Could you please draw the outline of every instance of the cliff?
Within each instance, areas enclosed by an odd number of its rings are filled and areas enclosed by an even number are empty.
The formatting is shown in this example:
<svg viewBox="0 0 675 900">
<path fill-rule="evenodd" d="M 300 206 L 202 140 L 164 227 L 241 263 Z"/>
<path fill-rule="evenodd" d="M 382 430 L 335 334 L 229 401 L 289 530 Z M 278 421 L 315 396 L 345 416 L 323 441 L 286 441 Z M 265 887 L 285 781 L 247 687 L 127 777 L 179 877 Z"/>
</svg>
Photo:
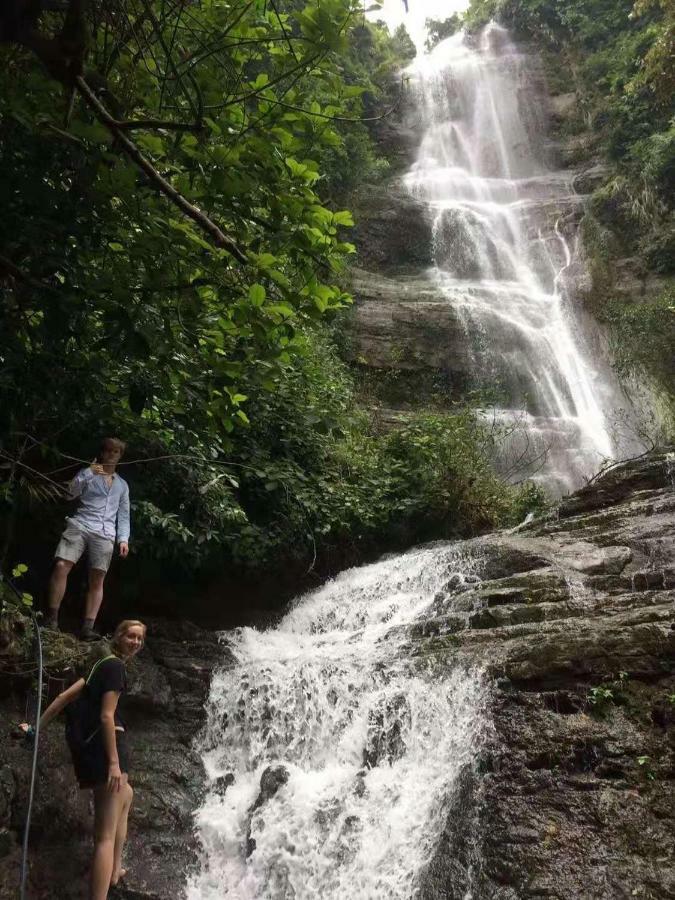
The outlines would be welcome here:
<svg viewBox="0 0 675 900">
<path fill-rule="evenodd" d="M 559 900 L 667 897 L 672 893 L 675 814 L 670 793 L 675 770 L 675 593 L 672 454 L 655 453 L 615 467 L 562 503 L 554 515 L 516 530 L 462 542 L 462 552 L 481 560 L 474 582 L 461 584 L 450 578 L 427 615 L 411 631 L 407 652 L 446 673 L 458 665 L 482 668 L 492 684 L 488 732 L 475 762 L 465 768 L 440 845 L 423 878 L 423 898 L 462 898 L 470 888 L 476 898 L 555 897 Z M 135 798 L 127 856 L 130 874 L 118 897 L 175 900 L 197 858 L 192 816 L 201 799 L 206 776 L 193 744 L 202 724 L 210 673 L 216 664 L 227 664 L 227 651 L 213 634 L 186 623 L 152 620 L 146 647 L 130 677 L 129 715 L 133 749 Z M 30 897 L 72 900 L 83 897 L 91 827 L 87 798 L 76 789 L 59 726 L 54 724 L 42 739 L 30 849 Z M 19 877 L 20 839 L 28 791 L 29 754 L 5 732 L 0 737 L 0 897 L 15 897 Z M 5 642 L 1 663 L 3 669 L 1 707 L 5 723 L 23 719 L 29 680 L 7 677 L 28 661 Z"/>
</svg>

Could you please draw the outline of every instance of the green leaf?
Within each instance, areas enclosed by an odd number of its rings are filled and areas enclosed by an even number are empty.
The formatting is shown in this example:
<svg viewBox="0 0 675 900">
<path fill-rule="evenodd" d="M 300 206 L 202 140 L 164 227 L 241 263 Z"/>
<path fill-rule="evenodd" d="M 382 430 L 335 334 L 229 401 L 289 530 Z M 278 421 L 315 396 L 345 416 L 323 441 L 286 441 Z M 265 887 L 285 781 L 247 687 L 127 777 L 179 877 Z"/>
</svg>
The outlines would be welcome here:
<svg viewBox="0 0 675 900">
<path fill-rule="evenodd" d="M 354 222 L 351 211 L 345 210 L 343 211 L 338 211 L 333 214 L 333 220 L 337 225 L 348 226 L 350 227 L 354 225 Z"/>
<path fill-rule="evenodd" d="M 287 318 L 293 317 L 295 314 L 295 310 L 287 304 L 274 304 L 267 307 L 267 311 L 272 314 Z"/>
<path fill-rule="evenodd" d="M 142 133 L 136 139 L 136 143 L 154 156 L 163 156 L 165 151 L 164 142 L 160 136 L 147 133 Z"/>
<path fill-rule="evenodd" d="M 263 285 L 254 282 L 249 288 L 248 295 L 249 299 L 254 306 L 259 307 L 263 305 L 266 297 L 266 291 Z"/>
</svg>

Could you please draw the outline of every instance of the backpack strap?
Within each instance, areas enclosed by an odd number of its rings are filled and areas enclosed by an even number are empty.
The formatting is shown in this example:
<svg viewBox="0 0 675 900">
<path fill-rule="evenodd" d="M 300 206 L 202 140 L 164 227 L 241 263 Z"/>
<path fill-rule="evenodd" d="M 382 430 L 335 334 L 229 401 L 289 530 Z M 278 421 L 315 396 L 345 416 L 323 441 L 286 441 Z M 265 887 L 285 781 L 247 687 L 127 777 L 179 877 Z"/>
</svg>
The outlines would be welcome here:
<svg viewBox="0 0 675 900">
<path fill-rule="evenodd" d="M 89 675 L 86 680 L 85 684 L 88 685 L 98 667 L 103 663 L 111 659 L 115 659 L 119 658 L 113 654 L 109 654 L 96 662 L 92 668 Z"/>
<path fill-rule="evenodd" d="M 113 654 L 109 654 L 96 662 L 92 668 L 90 673 L 85 682 L 85 687 L 88 685 L 98 667 L 103 663 L 111 659 L 119 659 Z M 92 739 L 100 730 L 101 726 L 100 725 L 84 740 L 84 744 L 88 744 Z"/>
</svg>

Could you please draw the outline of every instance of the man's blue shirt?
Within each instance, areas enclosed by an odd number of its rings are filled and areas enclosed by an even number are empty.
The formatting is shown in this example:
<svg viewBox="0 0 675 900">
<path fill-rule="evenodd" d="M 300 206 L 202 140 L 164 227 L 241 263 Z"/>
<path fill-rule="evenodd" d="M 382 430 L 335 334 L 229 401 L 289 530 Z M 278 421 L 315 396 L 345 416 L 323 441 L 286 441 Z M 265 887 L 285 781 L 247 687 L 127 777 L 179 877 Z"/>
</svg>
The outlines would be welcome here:
<svg viewBox="0 0 675 900">
<path fill-rule="evenodd" d="M 71 495 L 81 499 L 76 513 L 70 518 L 83 530 L 121 543 L 129 541 L 130 531 L 130 513 L 129 490 L 127 483 L 116 472 L 113 476 L 111 486 L 107 484 L 106 476 L 94 474 L 90 467 L 82 470 L 74 477 L 69 486 Z"/>
</svg>

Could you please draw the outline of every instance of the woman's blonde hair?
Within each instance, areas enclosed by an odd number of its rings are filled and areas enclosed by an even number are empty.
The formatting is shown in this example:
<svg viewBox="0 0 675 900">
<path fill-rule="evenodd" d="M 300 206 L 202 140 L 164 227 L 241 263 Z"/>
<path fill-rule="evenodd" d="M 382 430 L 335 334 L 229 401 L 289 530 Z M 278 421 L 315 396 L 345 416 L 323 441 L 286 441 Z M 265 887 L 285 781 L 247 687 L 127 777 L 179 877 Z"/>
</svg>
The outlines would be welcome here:
<svg viewBox="0 0 675 900">
<path fill-rule="evenodd" d="M 132 627 L 137 626 L 143 628 L 143 639 L 144 641 L 147 630 L 147 626 L 139 620 L 124 620 L 119 623 L 114 632 L 110 644 L 113 651 L 119 651 L 119 641 L 127 632 Z"/>
</svg>

